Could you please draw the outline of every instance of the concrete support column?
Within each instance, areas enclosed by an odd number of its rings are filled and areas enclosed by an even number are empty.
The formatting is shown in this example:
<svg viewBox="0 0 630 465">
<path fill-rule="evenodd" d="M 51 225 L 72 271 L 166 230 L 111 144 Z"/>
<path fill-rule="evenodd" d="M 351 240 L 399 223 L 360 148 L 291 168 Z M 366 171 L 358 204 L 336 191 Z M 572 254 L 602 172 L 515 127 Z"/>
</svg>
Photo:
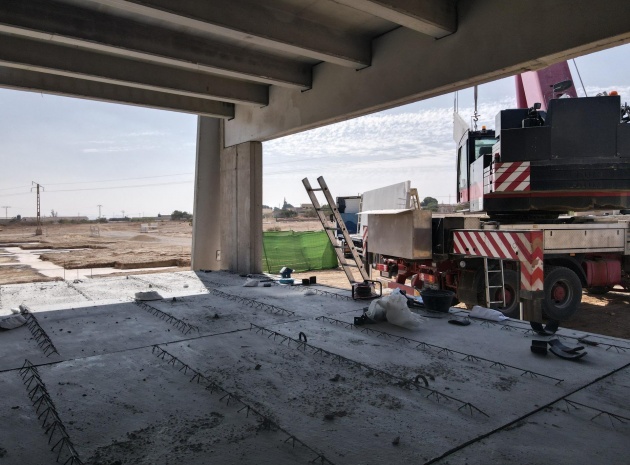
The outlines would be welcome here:
<svg viewBox="0 0 630 465">
<path fill-rule="evenodd" d="M 199 116 L 198 121 L 196 167 L 195 178 L 193 232 L 192 249 L 192 261 L 191 265 L 193 270 L 205 269 L 216 270 L 222 269 L 220 258 L 221 242 L 221 235 L 220 208 L 221 204 L 220 175 L 220 163 L 221 149 L 223 145 L 221 120 L 213 118 Z"/>
<path fill-rule="evenodd" d="M 233 146 L 224 148 L 221 153 L 220 175 L 221 203 L 221 258 L 222 268 L 243 273 L 256 273 L 261 272 L 262 266 L 262 144 L 258 142 L 246 142 Z"/>
</svg>

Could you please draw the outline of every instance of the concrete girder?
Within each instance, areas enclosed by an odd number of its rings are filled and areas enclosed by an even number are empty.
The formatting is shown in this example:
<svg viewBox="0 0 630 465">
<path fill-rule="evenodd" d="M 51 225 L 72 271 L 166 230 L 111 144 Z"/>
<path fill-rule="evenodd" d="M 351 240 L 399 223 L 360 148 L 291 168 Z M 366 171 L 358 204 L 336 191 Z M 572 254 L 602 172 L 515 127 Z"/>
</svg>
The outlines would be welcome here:
<svg viewBox="0 0 630 465">
<path fill-rule="evenodd" d="M 165 67 L 160 65 L 58 45 L 51 43 L 0 34 L 0 65 L 59 75 L 170 93 L 192 97 L 223 101 L 233 103 L 263 106 L 268 104 L 268 85 L 245 82 L 188 70 Z"/>
<path fill-rule="evenodd" d="M 336 2 L 379 17 L 413 30 L 438 38 L 454 33 L 456 29 L 456 0 L 335 0 Z"/>
<path fill-rule="evenodd" d="M 302 89 L 310 88 L 312 80 L 311 66 L 290 59 L 203 38 L 94 11 L 47 0 L 3 0 L 0 9 L 0 32 L 60 43 L 167 65 L 263 83 Z"/>
<path fill-rule="evenodd" d="M 226 0 L 213 0 L 212 2 L 159 0 L 88 0 L 96 3 L 209 33 L 225 37 L 229 39 L 253 43 L 272 49 L 304 56 L 347 67 L 358 68 L 370 65 L 371 55 L 370 38 L 351 35 L 299 17 L 271 8 L 260 1 Z"/>
<path fill-rule="evenodd" d="M 357 72 L 323 63 L 314 68 L 313 88 L 305 93 L 272 87 L 270 91 L 270 105 L 263 108 L 239 108 L 235 119 L 226 122 L 225 145 L 232 145 L 251 140 L 263 141 L 455 91 L 529 70 L 538 69 L 563 60 L 630 42 L 630 3 L 626 0 L 609 0 L 605 8 L 594 8 L 590 0 L 557 0 L 553 2 L 526 0 L 460 0 L 458 4 L 458 32 L 437 41 L 402 27 L 375 40 L 372 66 Z"/>
<path fill-rule="evenodd" d="M 183 112 L 206 116 L 222 118 L 232 118 L 234 114 L 234 104 L 167 93 L 116 85 L 100 82 L 85 80 L 15 68 L 0 67 L 0 87 L 40 92 L 107 102 L 127 104 L 159 109 Z"/>
</svg>

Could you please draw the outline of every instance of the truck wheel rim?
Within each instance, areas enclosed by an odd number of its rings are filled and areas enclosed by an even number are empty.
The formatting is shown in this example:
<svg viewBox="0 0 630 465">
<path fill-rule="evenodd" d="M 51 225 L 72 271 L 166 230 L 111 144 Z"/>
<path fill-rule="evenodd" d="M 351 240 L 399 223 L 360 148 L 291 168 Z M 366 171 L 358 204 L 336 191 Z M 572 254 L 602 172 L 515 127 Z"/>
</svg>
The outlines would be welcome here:
<svg viewBox="0 0 630 465">
<path fill-rule="evenodd" d="M 571 288 L 567 282 L 563 280 L 555 282 L 551 290 L 551 299 L 553 300 L 557 307 L 564 307 L 568 305 L 571 300 L 572 296 Z"/>
<path fill-rule="evenodd" d="M 511 289 L 506 286 L 505 289 L 505 298 L 504 298 L 502 290 L 498 290 L 495 295 L 495 300 L 500 301 L 504 301 L 505 303 L 505 308 L 510 307 L 512 302 L 513 296 L 514 295 L 511 290 Z"/>
</svg>

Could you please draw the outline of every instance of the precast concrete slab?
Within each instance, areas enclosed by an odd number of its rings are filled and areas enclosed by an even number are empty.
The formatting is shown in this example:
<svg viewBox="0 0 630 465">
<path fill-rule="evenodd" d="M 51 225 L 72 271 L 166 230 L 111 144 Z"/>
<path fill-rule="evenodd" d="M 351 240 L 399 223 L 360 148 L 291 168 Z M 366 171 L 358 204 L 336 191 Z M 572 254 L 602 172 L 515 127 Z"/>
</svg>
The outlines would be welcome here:
<svg viewBox="0 0 630 465">
<path fill-rule="evenodd" d="M 59 354 L 51 350 L 45 352 L 38 343 L 30 329 L 25 325 L 12 330 L 0 332 L 0 354 L 0 371 L 16 369 L 23 365 L 25 359 L 28 359 L 37 364 L 42 364 L 56 362 L 64 359 Z"/>
<path fill-rule="evenodd" d="M 146 291 L 147 287 L 162 293 L 177 295 L 178 294 L 197 293 L 208 292 L 199 279 L 193 282 L 184 275 L 177 273 L 158 273 L 154 274 L 130 275 L 129 279 L 144 285 Z"/>
<path fill-rule="evenodd" d="M 619 465 L 628 463 L 630 427 L 630 422 L 611 421 L 610 416 L 602 415 L 593 420 L 600 412 L 586 407 L 573 405 L 563 400 L 550 405 L 542 405 L 529 415 L 469 444 L 464 444 L 455 449 L 447 451 L 429 463 L 448 465 L 484 465 L 490 463 L 515 463 L 527 465 L 535 465 L 549 463 L 566 464 L 603 463 Z M 575 396 L 569 396 L 570 402 Z"/>
<path fill-rule="evenodd" d="M 506 329 L 506 325 L 498 324 L 487 324 L 482 320 L 473 320 L 469 326 L 459 326 L 448 324 L 450 318 L 447 314 L 442 318 L 430 318 L 417 330 L 409 330 L 384 322 L 377 325 L 352 326 L 352 315 L 345 314 L 333 319 L 325 316 L 315 321 L 305 320 L 286 325 L 270 328 L 283 333 L 289 330 L 294 336 L 298 331 L 312 332 L 310 340 L 318 340 L 328 349 L 334 348 L 337 341 L 335 337 L 328 337 L 327 332 L 341 329 L 346 338 L 355 337 L 360 333 L 370 335 L 372 340 L 379 344 L 391 341 L 395 347 L 412 347 L 424 352 L 440 355 L 456 361 L 467 361 L 478 366 L 490 366 L 496 363 L 495 368 L 508 372 L 508 366 L 518 368 L 520 372 L 512 367 L 511 371 L 523 377 L 547 379 L 548 384 L 557 384 L 569 388 L 582 385 L 588 381 L 618 368 L 630 362 L 630 350 L 610 350 L 608 346 L 585 346 L 586 356 L 579 362 L 580 369 L 576 371 L 574 365 L 549 353 L 545 356 L 534 355 L 530 349 L 532 340 L 549 340 L 553 337 L 542 337 L 531 333 L 524 329 Z M 566 346 L 574 346 L 578 343 L 567 336 L 573 331 L 561 331 L 559 335 Z M 617 344 L 628 344 L 622 340 L 617 340 Z M 321 322 L 324 326 L 317 326 L 315 322 Z M 379 364 L 387 363 L 387 360 L 380 360 Z M 389 360 L 399 362 L 390 356 Z"/>
<path fill-rule="evenodd" d="M 33 407 L 27 389 L 19 372 L 27 358 L 37 371 L 82 462 L 107 465 L 115 463 L 161 464 L 172 463 L 325 463 L 342 464 L 403 463 L 584 463 L 627 463 L 630 410 L 626 402 L 630 379 L 630 341 L 562 329 L 556 334 L 564 345 L 575 346 L 582 337 L 600 344 L 586 347 L 587 355 L 577 362 L 565 361 L 551 354 L 541 357 L 529 351 L 532 340 L 548 340 L 517 320 L 497 323 L 471 319 L 470 326 L 454 326 L 447 321 L 460 311 L 430 317 L 413 332 L 387 323 L 359 326 L 352 324 L 367 302 L 351 301 L 348 292 L 315 285 L 315 295 L 304 295 L 306 287 L 242 287 L 245 278 L 228 272 L 141 275 L 137 277 L 86 280 L 79 283 L 45 283 L 39 294 L 32 285 L 2 286 L 3 310 L 15 305 L 4 300 L 28 297 L 32 315 L 57 351 L 46 354 L 28 326 L 0 333 L 0 384 L 5 400 L 0 415 L 0 453 L 6 464 L 49 463 L 56 460 Z M 137 290 L 157 290 L 164 299 L 144 302 L 130 301 Z"/>
<path fill-rule="evenodd" d="M 88 302 L 89 300 L 78 291 L 63 281 L 52 282 L 21 284 L 5 285 L 1 286 L 0 295 L 0 315 L 6 315 L 11 314 L 10 309 L 19 307 L 22 303 L 30 306 L 59 304 L 66 305 L 74 303 Z"/>
<path fill-rule="evenodd" d="M 463 431 L 471 431 L 487 423 L 483 415 L 473 416 L 425 398 L 425 394 L 403 388 L 366 370 L 356 367 L 349 367 L 316 358 L 302 351 L 257 334 L 253 331 L 243 331 L 193 341 L 162 346 L 169 353 L 205 374 L 214 382 L 233 392 L 273 417 L 277 422 L 303 441 L 316 449 L 324 451 L 327 459 L 334 463 L 408 463 L 427 460 L 438 452 L 444 444 L 457 445 Z M 400 436 L 400 444 L 396 448 L 391 442 Z"/>
<path fill-rule="evenodd" d="M 211 294 L 225 300 L 242 298 L 286 309 L 301 317 L 312 318 L 322 315 L 336 315 L 342 313 L 352 313 L 356 316 L 360 316 L 367 305 L 366 301 L 355 301 L 351 299 L 349 290 L 345 293 L 330 292 L 319 286 L 314 286 L 307 289 L 300 287 L 281 286 L 261 287 L 228 286 L 212 290 Z M 306 294 L 310 290 L 312 294 Z M 317 293 L 322 291 L 325 293 Z"/>
<path fill-rule="evenodd" d="M 272 331 L 278 334 L 271 337 L 283 343 L 283 335 L 297 340 L 302 332 L 308 339 L 308 353 L 318 357 L 321 349 L 333 355 L 327 358 L 340 356 L 361 364 L 368 369 L 382 370 L 392 375 L 400 382 L 417 380 L 416 385 L 422 385 L 422 377 L 427 380 L 430 387 L 470 403 L 495 419 L 499 418 L 501 422 L 519 417 L 536 405 L 559 398 L 630 363 L 630 353 L 609 352 L 602 348 L 592 348 L 577 371 L 575 365 L 550 354 L 544 357 L 530 353 L 530 340 L 515 340 L 511 332 L 499 331 L 495 338 L 500 346 L 514 345 L 517 350 L 496 351 L 469 344 L 472 339 L 488 340 L 484 327 L 467 326 L 451 329 L 451 337 L 444 334 L 437 338 L 426 337 L 427 330 L 439 335 L 440 329 L 450 329 L 446 320 L 431 320 L 419 331 L 408 331 L 386 323 L 370 326 L 353 326 L 347 315 L 340 315 L 337 319 L 301 320 L 266 328 L 258 332 L 267 337 Z M 456 331 L 467 332 L 467 337 L 453 339 Z M 520 400 L 513 404 L 515 396 Z M 339 324 L 346 319 L 347 325 Z"/>
<path fill-rule="evenodd" d="M 116 463 L 143 463 L 160 464 L 173 463 L 204 464 L 215 461 L 228 464 L 245 463 L 283 463 L 288 464 L 309 460 L 310 451 L 292 447 L 284 443 L 286 436 L 279 432 L 263 428 L 258 418 L 238 411 L 240 407 L 226 403 L 218 393 L 209 393 L 203 384 L 188 382 L 188 378 L 165 363 L 156 363 L 156 358 L 150 348 L 131 352 L 92 357 L 39 367 L 38 371 L 55 406 L 60 418 L 83 463 L 105 464 Z M 26 436 L 42 436 L 44 445 L 36 453 L 28 454 L 32 463 L 52 463 L 43 433 L 35 422 L 31 422 L 29 430 L 21 432 Z M 32 415 L 36 413 L 35 407 L 28 405 L 27 389 L 18 382 L 15 392 L 21 391 L 23 399 L 20 408 Z M 19 463 L 20 454 L 16 452 L 8 463 Z M 10 375 L 22 382 L 16 371 L 4 375 Z M 12 443 L 20 444 L 19 438 L 13 438 Z"/>
<path fill-rule="evenodd" d="M 219 296 L 204 294 L 206 295 L 194 295 L 148 302 L 145 303 L 145 309 L 151 313 L 153 308 L 153 313 L 156 317 L 168 320 L 165 315 L 170 315 L 197 328 L 188 334 L 191 337 L 201 335 L 214 334 L 242 329 L 249 329 L 251 321 L 258 324 L 269 325 L 294 320 L 301 317 L 293 313 L 282 312 L 277 308 L 260 304 L 254 301 L 245 303 Z"/>
<path fill-rule="evenodd" d="M 144 282 L 135 280 L 125 276 L 117 276 L 115 277 L 102 277 L 90 279 L 84 279 L 79 282 L 71 282 L 72 286 L 86 296 L 91 301 L 102 301 L 107 300 L 123 302 L 133 300 L 136 292 L 148 291 L 148 284 Z"/>
<path fill-rule="evenodd" d="M 180 340 L 188 337 L 167 322 L 150 314 L 134 302 L 86 306 L 48 312 L 39 311 L 35 315 L 41 327 L 45 331 L 64 360 L 120 351 L 140 347 L 145 347 L 166 340 Z"/>
<path fill-rule="evenodd" d="M 0 390 L 2 397 L 0 404 L 0 463 L 4 464 L 47 463 L 54 463 L 56 455 L 50 448 L 47 437 L 41 427 L 41 422 L 38 418 L 38 413 L 29 398 L 29 389 L 24 383 L 22 378 L 17 370 L 0 372 Z"/>
</svg>

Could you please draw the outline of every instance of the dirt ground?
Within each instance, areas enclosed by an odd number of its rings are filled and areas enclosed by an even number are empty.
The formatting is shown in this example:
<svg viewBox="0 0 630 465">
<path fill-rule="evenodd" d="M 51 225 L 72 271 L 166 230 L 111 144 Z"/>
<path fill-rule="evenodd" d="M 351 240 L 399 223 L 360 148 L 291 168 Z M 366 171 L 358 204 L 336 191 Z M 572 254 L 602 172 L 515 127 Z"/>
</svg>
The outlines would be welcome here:
<svg viewBox="0 0 630 465">
<path fill-rule="evenodd" d="M 110 267 L 118 274 L 132 268 L 137 275 L 137 268 L 171 267 L 164 271 L 176 271 L 180 269 L 189 269 L 191 248 L 192 228 L 188 222 L 167 222 L 159 224 L 157 231 L 149 233 L 141 233 L 139 223 L 111 223 L 99 225 L 99 235 L 90 234 L 90 225 L 54 225 L 44 226 L 44 236 L 34 236 L 34 226 L 3 226 L 0 232 L 0 284 L 47 281 L 63 279 L 47 276 L 28 264 L 19 262 L 7 252 L 7 247 L 18 246 L 26 253 L 42 250 L 41 259 L 69 270 Z M 572 319 L 561 323 L 565 327 L 630 339 L 630 294 L 615 290 L 603 295 L 591 295 L 584 293 L 580 310 Z M 292 274 L 298 284 L 304 278 L 316 276 L 318 283 L 345 289 L 351 288 L 342 270 L 323 270 Z M 272 220 L 264 220 L 263 230 L 284 230 L 305 231 L 322 229 L 318 220 L 276 222 Z"/>
</svg>

